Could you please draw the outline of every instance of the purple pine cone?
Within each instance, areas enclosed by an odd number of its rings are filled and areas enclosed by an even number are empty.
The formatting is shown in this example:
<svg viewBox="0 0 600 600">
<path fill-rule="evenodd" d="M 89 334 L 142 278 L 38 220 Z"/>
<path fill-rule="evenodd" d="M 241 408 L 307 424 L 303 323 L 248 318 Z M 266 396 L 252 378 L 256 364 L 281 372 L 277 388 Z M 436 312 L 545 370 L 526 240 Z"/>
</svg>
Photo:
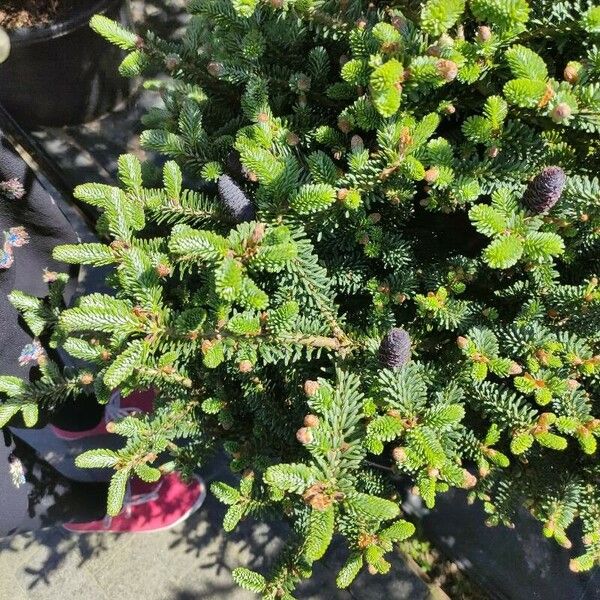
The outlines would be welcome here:
<svg viewBox="0 0 600 600">
<path fill-rule="evenodd" d="M 25 194 L 25 190 L 21 182 L 16 178 L 0 182 L 0 194 L 6 198 L 12 200 L 18 200 L 22 198 Z"/>
<path fill-rule="evenodd" d="M 562 193 L 566 183 L 566 175 L 562 168 L 557 166 L 551 166 L 543 169 L 529 184 L 523 197 L 523 202 L 530 211 L 535 214 L 543 214 L 550 210 L 558 201 Z"/>
<path fill-rule="evenodd" d="M 255 216 L 255 210 L 250 200 L 244 192 L 233 180 L 229 175 L 221 175 L 218 180 L 218 193 L 224 207 L 234 221 L 238 223 L 254 220 Z"/>
<path fill-rule="evenodd" d="M 382 365 L 389 368 L 399 367 L 409 362 L 411 355 L 411 340 L 409 335 L 404 329 L 400 328 L 394 327 L 384 336 L 379 348 L 379 359 Z"/>
</svg>

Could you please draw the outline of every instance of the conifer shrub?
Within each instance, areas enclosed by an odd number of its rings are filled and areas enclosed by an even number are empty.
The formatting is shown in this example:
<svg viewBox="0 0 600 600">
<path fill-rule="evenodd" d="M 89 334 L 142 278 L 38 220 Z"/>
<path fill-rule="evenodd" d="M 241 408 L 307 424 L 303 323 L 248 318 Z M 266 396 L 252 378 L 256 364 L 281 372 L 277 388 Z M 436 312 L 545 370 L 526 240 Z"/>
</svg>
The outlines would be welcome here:
<svg viewBox="0 0 600 600">
<path fill-rule="evenodd" d="M 444 0 L 384 2 L 293 0 L 190 0 L 192 18 L 180 43 L 166 42 L 149 33 L 142 38 L 99 16 L 91 24 L 107 39 L 129 51 L 120 71 L 134 77 L 160 66 L 172 78 L 147 81 L 165 100 L 144 117 L 143 146 L 166 157 L 161 182 L 131 155 L 119 159 L 120 188 L 90 183 L 77 188 L 76 197 L 103 210 L 97 228 L 109 242 L 58 247 L 54 257 L 68 263 L 111 266 L 114 295 L 90 294 L 68 309 L 15 292 L 12 299 L 35 334 L 87 364 L 80 372 L 62 372 L 51 359 L 40 360 L 40 378 L 32 383 L 5 377 L 0 380 L 7 399 L 0 409 L 4 419 L 20 410 L 33 422 L 37 405 L 84 392 L 106 402 L 112 389 L 154 388 L 159 392 L 154 414 L 125 418 L 111 428 L 125 439 L 121 451 L 93 450 L 79 457 L 81 467 L 114 467 L 107 511 L 118 513 L 129 476 L 155 481 L 170 468 L 187 474 L 224 448 L 240 484 L 214 483 L 211 491 L 229 507 L 222 526 L 229 532 L 244 518 L 287 520 L 291 525 L 288 547 L 267 573 L 235 569 L 237 583 L 268 598 L 291 598 L 296 585 L 325 553 L 335 533 L 340 533 L 349 551 L 336 583 L 346 588 L 364 566 L 373 575 L 391 569 L 385 555 L 414 530 L 401 516 L 398 480 L 408 478 L 428 508 L 449 488 L 466 488 L 470 499 L 483 501 L 490 524 L 511 524 L 522 506 L 540 520 L 543 534 L 569 549 L 571 525 L 582 532 L 583 550 L 573 553 L 572 570 L 583 571 L 600 562 L 599 370 L 600 317 L 599 254 L 600 8 L 584 0 Z"/>
</svg>

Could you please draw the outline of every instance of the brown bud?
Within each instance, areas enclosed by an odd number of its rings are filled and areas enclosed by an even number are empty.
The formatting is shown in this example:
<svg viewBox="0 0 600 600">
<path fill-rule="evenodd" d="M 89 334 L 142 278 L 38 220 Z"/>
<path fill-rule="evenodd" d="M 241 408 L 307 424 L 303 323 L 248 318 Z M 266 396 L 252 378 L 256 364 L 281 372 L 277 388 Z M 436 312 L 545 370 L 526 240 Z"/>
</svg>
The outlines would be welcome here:
<svg viewBox="0 0 600 600">
<path fill-rule="evenodd" d="M 464 469 L 463 472 L 464 477 L 463 482 L 463 486 L 465 489 L 469 489 L 474 487 L 477 483 L 477 478 L 468 471 L 469 470 Z"/>
<path fill-rule="evenodd" d="M 103 350 L 100 354 L 100 356 L 101 360 L 106 361 L 110 360 L 111 356 L 111 353 L 107 350 Z"/>
<path fill-rule="evenodd" d="M 288 145 L 293 146 L 295 146 L 299 144 L 300 140 L 299 136 L 295 133 L 289 132 L 286 137 L 286 141 Z"/>
<path fill-rule="evenodd" d="M 306 380 L 304 384 L 304 391 L 307 396 L 310 397 L 314 396 L 318 391 L 320 387 L 320 385 L 318 381 L 312 380 Z"/>
<path fill-rule="evenodd" d="M 407 458 L 407 453 L 405 448 L 400 446 L 396 447 L 392 450 L 392 456 L 395 462 L 398 463 L 403 463 Z"/>
<path fill-rule="evenodd" d="M 459 336 L 457 339 L 457 345 L 460 349 L 464 349 L 468 346 L 469 340 L 466 338 L 462 336 Z"/>
<path fill-rule="evenodd" d="M 51 283 L 55 282 L 58 278 L 59 274 L 58 272 L 47 270 L 49 269 L 44 269 L 43 274 L 43 281 L 46 283 Z"/>
<path fill-rule="evenodd" d="M 381 214 L 377 212 L 367 215 L 371 223 L 375 224 L 379 222 L 381 219 Z"/>
<path fill-rule="evenodd" d="M 253 370 L 253 365 L 251 361 L 249 360 L 243 360 L 238 364 L 238 368 L 241 373 L 248 373 Z"/>
<path fill-rule="evenodd" d="M 255 245 L 261 242 L 264 237 L 266 229 L 266 223 L 258 223 L 255 227 L 253 231 L 252 235 L 250 239 L 253 245 Z"/>
<path fill-rule="evenodd" d="M 135 45 L 138 50 L 140 50 L 144 49 L 145 45 L 144 39 L 140 36 L 138 35 L 136 36 Z"/>
<path fill-rule="evenodd" d="M 348 133 L 350 132 L 352 128 L 352 124 L 351 123 L 347 118 L 341 117 L 338 121 L 338 128 L 344 133 Z"/>
<path fill-rule="evenodd" d="M 581 568 L 579 562 L 575 559 L 571 559 L 569 562 L 569 570 L 572 572 L 577 573 L 581 571 Z"/>
<path fill-rule="evenodd" d="M 453 61 L 445 59 L 440 59 L 437 63 L 437 70 L 439 75 L 445 80 L 449 82 L 454 80 L 458 74 L 458 68 L 457 64 Z"/>
<path fill-rule="evenodd" d="M 482 464 L 479 468 L 479 474 L 481 478 L 485 478 L 490 472 L 490 469 L 488 465 L 484 465 Z"/>
<path fill-rule="evenodd" d="M 439 169 L 436 167 L 432 167 L 426 171 L 424 176 L 424 180 L 428 183 L 431 184 L 435 182 L 439 177 L 440 173 Z"/>
<path fill-rule="evenodd" d="M 128 244 L 125 242 L 121 240 L 114 240 L 110 245 L 111 249 L 118 251 L 118 250 L 122 250 L 128 248 Z"/>
<path fill-rule="evenodd" d="M 499 152 L 499 148 L 497 146 L 493 146 L 488 149 L 487 153 L 490 158 L 495 158 L 498 156 Z"/>
<path fill-rule="evenodd" d="M 360 29 L 365 29 L 367 25 L 367 21 L 365 18 L 361 17 L 356 22 L 356 27 Z"/>
<path fill-rule="evenodd" d="M 452 115 L 456 113 L 456 108 L 454 105 L 450 104 L 445 107 L 444 112 L 448 115 Z"/>
<path fill-rule="evenodd" d="M 116 428 L 116 424 L 114 422 L 110 421 L 106 423 L 105 427 L 107 432 L 110 433 L 115 433 Z"/>
<path fill-rule="evenodd" d="M 171 269 L 169 266 L 162 263 L 160 263 L 155 267 L 155 271 L 159 277 L 164 278 L 170 275 L 171 273 Z"/>
<path fill-rule="evenodd" d="M 307 427 L 318 427 L 319 423 L 319 419 L 316 415 L 312 414 L 309 414 L 304 417 L 304 425 Z"/>
<path fill-rule="evenodd" d="M 566 66 L 563 73 L 564 78 L 567 82 L 571 84 L 575 84 L 579 81 L 582 68 L 582 64 L 576 61 L 570 61 Z"/>
<path fill-rule="evenodd" d="M 304 502 L 316 510 L 323 511 L 332 504 L 333 500 L 325 491 L 325 486 L 321 483 L 315 483 L 304 492 L 303 497 Z"/>
<path fill-rule="evenodd" d="M 378 573 L 378 571 L 376 567 L 371 564 L 369 564 L 367 568 L 369 574 L 372 575 L 377 575 Z"/>
<path fill-rule="evenodd" d="M 492 34 L 491 29 L 487 26 L 483 25 L 478 28 L 477 33 L 477 41 L 482 42 L 486 42 L 490 40 L 492 36 Z"/>
<path fill-rule="evenodd" d="M 349 194 L 349 190 L 346 188 L 340 188 L 337 192 L 337 199 L 343 202 Z"/>
<path fill-rule="evenodd" d="M 296 437 L 299 442 L 304 445 L 310 444 L 314 438 L 312 431 L 309 427 L 301 427 L 296 433 Z"/>
<path fill-rule="evenodd" d="M 426 53 L 429 56 L 440 57 L 441 55 L 441 48 L 437 45 L 432 45 L 427 48 Z"/>
<path fill-rule="evenodd" d="M 298 78 L 297 82 L 297 86 L 299 90 L 305 92 L 310 90 L 311 86 L 311 78 L 305 75 L 300 75 Z"/>
<path fill-rule="evenodd" d="M 395 29 L 399 30 L 405 27 L 407 22 L 405 18 L 403 16 L 397 15 L 393 15 L 391 18 L 391 24 Z"/>
<path fill-rule="evenodd" d="M 165 63 L 165 68 L 169 71 L 173 71 L 179 67 L 181 60 L 179 56 L 175 54 L 170 54 L 165 57 L 164 65 Z"/>
<path fill-rule="evenodd" d="M 584 213 L 579 216 L 579 220 L 582 222 L 587 222 L 589 219 L 589 215 L 586 213 Z"/>
<path fill-rule="evenodd" d="M 509 375 L 517 375 L 521 374 L 523 370 L 521 366 L 517 363 L 513 361 L 508 371 Z"/>
<path fill-rule="evenodd" d="M 358 135 L 353 135 L 350 142 L 351 150 L 354 152 L 362 151 L 364 148 L 364 142 L 362 138 Z"/>
<path fill-rule="evenodd" d="M 428 476 L 433 479 L 437 479 L 439 477 L 440 473 L 439 469 L 435 468 L 429 468 L 427 472 Z"/>
<path fill-rule="evenodd" d="M 551 115 L 552 120 L 557 123 L 561 123 L 568 119 L 572 115 L 572 110 L 569 104 L 562 102 L 564 103 L 560 103 L 552 110 Z"/>
<path fill-rule="evenodd" d="M 92 384 L 94 380 L 94 376 L 90 373 L 84 373 L 80 376 L 79 380 L 82 385 L 90 385 Z"/>
<path fill-rule="evenodd" d="M 222 74 L 223 70 L 223 64 L 217 61 L 210 61 L 207 65 L 207 69 L 208 73 L 214 77 L 218 77 Z"/>
<path fill-rule="evenodd" d="M 260 123 L 268 123 L 270 118 L 268 113 L 264 112 L 262 112 L 257 115 L 257 121 Z"/>
</svg>

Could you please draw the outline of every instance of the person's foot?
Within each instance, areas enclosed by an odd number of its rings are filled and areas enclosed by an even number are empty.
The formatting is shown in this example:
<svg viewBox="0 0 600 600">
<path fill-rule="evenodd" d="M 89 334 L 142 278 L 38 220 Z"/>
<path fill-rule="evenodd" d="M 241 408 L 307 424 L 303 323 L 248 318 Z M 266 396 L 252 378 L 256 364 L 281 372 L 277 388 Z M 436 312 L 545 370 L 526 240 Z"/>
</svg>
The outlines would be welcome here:
<svg viewBox="0 0 600 600">
<path fill-rule="evenodd" d="M 137 480 L 132 480 L 125 499 L 123 508 L 120 514 L 113 518 L 106 516 L 104 519 L 82 523 L 69 523 L 63 524 L 64 528 L 71 532 L 78 533 L 93 533 L 102 532 L 125 533 L 155 532 L 173 527 L 185 520 L 202 505 L 206 496 L 206 488 L 203 481 L 195 476 L 187 485 L 175 472 L 163 477 L 159 483 L 150 485 Z"/>
<path fill-rule="evenodd" d="M 69 441 L 73 441 L 95 436 L 107 435 L 106 426 L 108 422 L 116 421 L 129 415 L 137 413 L 148 412 L 152 410 L 155 393 L 151 390 L 137 391 L 131 394 L 125 398 L 121 398 L 120 392 L 117 389 L 112 395 L 110 400 L 105 407 L 104 415 L 96 427 L 83 431 L 70 431 L 51 425 L 52 431 L 58 438 Z"/>
</svg>

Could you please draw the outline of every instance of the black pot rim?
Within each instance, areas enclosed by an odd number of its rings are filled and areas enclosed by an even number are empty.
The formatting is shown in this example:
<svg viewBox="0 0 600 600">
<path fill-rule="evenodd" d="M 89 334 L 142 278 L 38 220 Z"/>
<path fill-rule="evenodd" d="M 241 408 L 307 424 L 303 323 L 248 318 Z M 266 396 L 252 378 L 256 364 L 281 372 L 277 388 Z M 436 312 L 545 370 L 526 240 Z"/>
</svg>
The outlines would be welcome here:
<svg viewBox="0 0 600 600">
<path fill-rule="evenodd" d="M 20 47 L 34 44 L 63 36 L 77 29 L 88 22 L 92 15 L 103 12 L 115 4 L 124 2 L 124 0 L 97 0 L 87 7 L 81 7 L 77 8 L 70 18 L 54 22 L 44 26 L 21 28 L 8 32 L 12 47 Z"/>
</svg>

